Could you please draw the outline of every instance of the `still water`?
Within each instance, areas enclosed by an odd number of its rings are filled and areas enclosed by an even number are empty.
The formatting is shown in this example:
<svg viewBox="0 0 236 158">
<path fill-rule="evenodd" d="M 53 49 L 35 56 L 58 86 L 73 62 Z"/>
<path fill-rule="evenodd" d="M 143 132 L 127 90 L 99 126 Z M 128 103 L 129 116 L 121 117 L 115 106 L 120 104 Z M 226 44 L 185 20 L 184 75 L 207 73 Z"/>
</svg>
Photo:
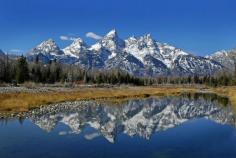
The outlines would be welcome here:
<svg viewBox="0 0 236 158">
<path fill-rule="evenodd" d="M 201 94 L 189 95 L 187 94 L 179 97 L 165 97 L 159 98 L 153 97 L 142 99 L 133 99 L 116 104 L 108 102 L 98 103 L 91 101 L 62 103 L 35 110 L 25 114 L 29 118 L 19 120 L 13 119 L 2 119 L 0 123 L 0 158 L 85 158 L 132 158 L 174 158 L 172 157 L 187 158 L 211 157 L 218 158 L 236 158 L 236 117 L 227 98 L 222 98 L 215 95 L 207 94 Z"/>
</svg>

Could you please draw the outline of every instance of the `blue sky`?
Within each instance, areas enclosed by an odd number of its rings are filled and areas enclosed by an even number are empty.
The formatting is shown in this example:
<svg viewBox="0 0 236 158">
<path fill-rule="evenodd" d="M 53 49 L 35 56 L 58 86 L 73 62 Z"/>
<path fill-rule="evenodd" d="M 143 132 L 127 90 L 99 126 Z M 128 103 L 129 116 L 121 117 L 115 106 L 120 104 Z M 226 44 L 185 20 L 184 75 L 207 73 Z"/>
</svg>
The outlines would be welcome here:
<svg viewBox="0 0 236 158">
<path fill-rule="evenodd" d="M 53 38 L 58 44 L 62 48 L 71 43 L 71 41 L 60 40 L 60 36 L 65 36 L 80 37 L 90 44 L 94 43 L 95 41 L 85 36 L 87 32 L 93 32 L 101 36 L 110 30 L 116 28 L 121 38 L 126 38 L 133 35 L 139 36 L 150 32 L 157 41 L 168 43 L 198 55 L 206 55 L 218 50 L 236 48 L 236 0 L 0 0 L 0 48 L 5 51 L 16 50 L 28 51 L 42 41 L 49 38 Z"/>
</svg>

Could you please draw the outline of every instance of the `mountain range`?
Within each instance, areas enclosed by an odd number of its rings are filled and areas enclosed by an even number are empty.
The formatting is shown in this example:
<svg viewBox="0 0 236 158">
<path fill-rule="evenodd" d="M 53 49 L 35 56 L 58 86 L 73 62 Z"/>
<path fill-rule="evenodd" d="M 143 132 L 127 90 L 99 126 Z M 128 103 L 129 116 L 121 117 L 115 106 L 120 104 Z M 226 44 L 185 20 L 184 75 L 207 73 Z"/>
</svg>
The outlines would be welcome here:
<svg viewBox="0 0 236 158">
<path fill-rule="evenodd" d="M 212 60 L 214 60 L 221 64 L 222 65 L 224 65 L 224 67 L 231 71 L 235 71 L 236 61 L 236 49 L 231 49 L 233 50 L 224 50 L 218 51 L 213 54 L 209 56 L 205 56 L 208 58 Z"/>
<path fill-rule="evenodd" d="M 112 30 L 93 45 L 88 45 L 80 38 L 75 39 L 72 44 L 61 50 L 58 45 L 51 39 L 44 41 L 40 44 L 28 52 L 26 56 L 29 61 L 34 61 L 37 56 L 41 62 L 48 63 L 52 60 L 56 60 L 62 63 L 79 65 L 83 68 L 89 70 L 102 70 L 119 69 L 136 76 L 157 76 L 176 75 L 180 76 L 195 75 L 212 75 L 217 72 L 224 69 L 232 69 L 232 64 L 234 64 L 232 57 L 224 54 L 231 54 L 228 52 L 218 52 L 210 56 L 203 57 L 197 56 L 165 43 L 161 43 L 153 39 L 150 34 L 138 37 L 130 37 L 124 40 L 119 37 L 116 30 Z"/>
</svg>

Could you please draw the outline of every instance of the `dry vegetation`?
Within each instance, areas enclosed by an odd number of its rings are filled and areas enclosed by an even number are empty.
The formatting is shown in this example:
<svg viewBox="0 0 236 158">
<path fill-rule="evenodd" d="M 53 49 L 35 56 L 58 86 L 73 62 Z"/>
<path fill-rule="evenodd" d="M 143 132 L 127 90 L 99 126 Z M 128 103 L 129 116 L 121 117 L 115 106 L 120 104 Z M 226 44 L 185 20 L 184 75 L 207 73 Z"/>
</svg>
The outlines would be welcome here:
<svg viewBox="0 0 236 158">
<path fill-rule="evenodd" d="M 110 99 L 119 99 L 139 97 L 147 97 L 151 95 L 161 96 L 168 95 L 178 95 L 184 92 L 193 92 L 197 89 L 193 88 L 162 88 L 142 87 L 122 87 L 118 88 L 85 88 L 75 89 L 74 91 L 56 92 L 33 93 L 22 92 L 20 93 L 10 93 L 0 94 L 0 111 L 5 112 L 20 112 L 39 107 L 40 105 L 44 105 L 48 104 L 61 102 L 66 101 L 85 100 L 90 99 L 95 100 Z"/>
<path fill-rule="evenodd" d="M 36 108 L 42 105 L 61 102 L 65 101 L 86 100 L 90 99 L 95 100 L 111 100 L 118 101 L 121 99 L 139 97 L 157 96 L 174 95 L 179 95 L 182 93 L 188 92 L 192 93 L 201 91 L 203 87 L 199 88 L 193 87 L 119 87 L 115 88 L 78 88 L 72 91 L 51 92 L 31 93 L 24 92 L 16 93 L 10 93 L 0 94 L 0 112 L 20 112 L 27 111 L 31 109 Z M 236 87 L 222 87 L 220 88 L 208 88 L 203 90 L 205 90 L 217 93 L 217 94 L 222 95 L 228 96 L 233 105 L 236 105 Z"/>
</svg>

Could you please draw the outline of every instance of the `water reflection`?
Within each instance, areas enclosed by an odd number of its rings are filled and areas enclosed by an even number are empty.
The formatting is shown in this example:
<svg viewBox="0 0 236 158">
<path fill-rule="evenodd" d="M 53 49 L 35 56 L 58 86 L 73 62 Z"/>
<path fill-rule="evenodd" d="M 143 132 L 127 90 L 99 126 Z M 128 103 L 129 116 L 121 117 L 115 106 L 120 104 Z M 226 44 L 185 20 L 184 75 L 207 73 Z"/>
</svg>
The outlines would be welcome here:
<svg viewBox="0 0 236 158">
<path fill-rule="evenodd" d="M 235 120 L 235 116 L 230 106 L 227 106 L 229 103 L 227 98 L 223 98 L 212 94 L 186 94 L 179 97 L 147 98 L 145 99 L 134 99 L 121 103 L 121 105 L 111 105 L 108 103 L 99 103 L 92 101 L 72 102 L 62 103 L 31 111 L 27 116 L 31 121 L 42 129 L 48 132 L 52 131 L 58 123 L 62 123 L 70 127 L 70 131 L 63 131 L 59 132 L 59 135 L 72 134 L 80 134 L 88 125 L 97 131 L 94 133 L 86 134 L 85 137 L 87 140 L 91 140 L 97 137 L 102 136 L 106 138 L 111 143 L 115 142 L 117 136 L 122 133 L 132 137 L 137 136 L 149 139 L 154 133 L 172 128 L 192 119 L 203 117 L 214 121 L 221 124 L 228 124 L 232 126 L 236 125 Z"/>
</svg>

